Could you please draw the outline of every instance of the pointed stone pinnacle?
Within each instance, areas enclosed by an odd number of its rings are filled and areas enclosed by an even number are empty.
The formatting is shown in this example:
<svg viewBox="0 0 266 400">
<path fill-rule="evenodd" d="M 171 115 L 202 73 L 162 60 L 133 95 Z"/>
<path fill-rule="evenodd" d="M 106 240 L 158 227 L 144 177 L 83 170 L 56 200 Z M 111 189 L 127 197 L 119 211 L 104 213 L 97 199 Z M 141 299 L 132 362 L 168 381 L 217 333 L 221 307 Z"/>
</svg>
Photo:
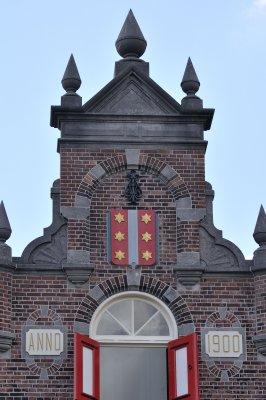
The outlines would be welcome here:
<svg viewBox="0 0 266 400">
<path fill-rule="evenodd" d="M 125 58 L 128 57 L 132 57 L 137 58 L 141 57 L 144 53 L 146 49 L 147 43 L 136 20 L 134 15 L 131 9 L 130 10 L 123 25 L 119 35 L 115 43 L 117 51 L 121 57 Z"/>
<path fill-rule="evenodd" d="M 76 64 L 73 54 L 71 54 L 70 58 L 67 65 L 64 75 L 61 82 L 64 89 L 69 93 L 75 93 L 79 88 L 81 84 L 81 81 L 79 73 Z"/>
<path fill-rule="evenodd" d="M 189 57 L 181 84 L 182 90 L 188 95 L 195 95 L 195 94 L 198 90 L 200 86 L 200 83 L 190 57 Z"/>
<path fill-rule="evenodd" d="M 262 205 L 261 205 L 255 228 L 253 235 L 254 239 L 260 246 L 265 245 L 266 245 L 266 216 L 265 211 Z"/>
<path fill-rule="evenodd" d="M 3 201 L 1 201 L 0 206 L 0 242 L 4 242 L 9 239 L 10 236 L 12 231 L 10 225 L 6 212 L 5 207 Z"/>
</svg>

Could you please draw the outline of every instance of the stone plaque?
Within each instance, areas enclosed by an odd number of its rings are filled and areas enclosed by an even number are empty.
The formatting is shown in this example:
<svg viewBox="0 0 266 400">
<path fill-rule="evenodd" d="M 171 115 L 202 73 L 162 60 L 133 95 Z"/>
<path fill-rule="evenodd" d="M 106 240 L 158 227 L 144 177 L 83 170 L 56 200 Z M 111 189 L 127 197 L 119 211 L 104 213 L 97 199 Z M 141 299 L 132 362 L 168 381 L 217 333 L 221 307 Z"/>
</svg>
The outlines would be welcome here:
<svg viewBox="0 0 266 400">
<path fill-rule="evenodd" d="M 243 338 L 242 334 L 236 331 L 225 331 L 219 330 L 221 331 L 209 331 L 209 332 L 205 334 L 205 350 L 209 357 L 221 357 L 226 358 L 230 357 L 237 358 L 243 353 Z"/>
<path fill-rule="evenodd" d="M 203 359 L 207 360 L 220 361 L 229 361 L 240 360 L 244 361 L 246 358 L 245 332 L 243 328 L 233 328 L 235 327 L 227 328 L 202 328 L 202 353 Z"/>
<path fill-rule="evenodd" d="M 33 328 L 35 329 L 29 329 L 26 333 L 25 347 L 25 351 L 31 356 L 59 356 L 64 350 L 64 336 L 63 332 L 59 329 L 53 329 L 55 328 L 47 329 L 39 329 Z"/>
<path fill-rule="evenodd" d="M 67 340 L 66 327 L 62 325 L 27 325 L 22 328 L 22 358 L 34 360 L 34 358 L 39 359 L 45 359 L 47 358 L 56 360 L 61 359 L 61 360 L 65 359 L 67 351 Z"/>
</svg>

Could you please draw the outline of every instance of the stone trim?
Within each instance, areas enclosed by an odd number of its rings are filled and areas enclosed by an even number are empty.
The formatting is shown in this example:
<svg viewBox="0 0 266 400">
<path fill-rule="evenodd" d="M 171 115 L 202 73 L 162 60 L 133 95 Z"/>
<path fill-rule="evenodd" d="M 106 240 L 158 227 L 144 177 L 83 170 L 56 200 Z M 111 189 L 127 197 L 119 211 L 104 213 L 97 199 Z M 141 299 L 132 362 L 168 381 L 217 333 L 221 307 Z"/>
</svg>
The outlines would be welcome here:
<svg viewBox="0 0 266 400">
<path fill-rule="evenodd" d="M 223 329 L 228 330 L 236 328 L 242 333 L 243 337 L 243 348 L 246 349 L 246 341 L 246 337 L 245 328 L 241 326 L 241 324 L 237 316 L 232 312 L 228 309 L 227 305 L 224 301 L 219 308 L 208 317 L 205 323 L 205 327 L 201 328 L 201 339 L 203 343 L 204 337 L 204 333 L 210 329 Z M 202 342 L 201 346 L 202 360 L 205 360 L 206 365 L 210 373 L 220 380 L 220 382 L 228 382 L 230 378 L 231 378 L 239 374 L 239 373 L 242 368 L 243 363 L 246 359 L 246 350 L 245 350 L 243 355 L 239 360 L 239 358 L 229 361 L 220 358 L 216 359 L 208 359 L 204 354 L 205 346 Z"/>
<path fill-rule="evenodd" d="M 192 202 L 191 197 L 183 197 L 179 198 L 176 202 L 176 209 L 191 209 L 192 207 Z"/>
<path fill-rule="evenodd" d="M 16 265 L 15 263 L 5 264 L 1 264 L 0 262 L 0 273 L 2 272 L 13 273 L 16 269 Z"/>
<path fill-rule="evenodd" d="M 200 221 L 205 217 L 206 213 L 206 209 L 204 208 L 198 208 L 200 209 L 193 208 L 195 209 L 189 208 L 181 208 L 183 209 L 176 208 L 176 212 L 177 218 L 181 221 Z"/>
<path fill-rule="evenodd" d="M 52 360 L 57 361 L 60 359 L 64 360 L 67 356 L 67 326 L 64 326 L 61 322 L 62 321 L 58 319 L 56 320 L 60 322 L 58 323 L 54 323 L 54 321 L 51 321 L 51 323 L 41 324 L 39 325 L 38 323 L 30 324 L 29 321 L 26 321 L 26 324 L 22 326 L 21 333 L 21 357 L 24 359 L 30 360 L 34 361 L 35 358 L 48 359 L 54 359 Z M 33 356 L 28 354 L 26 350 L 26 334 L 29 330 L 33 330 L 36 329 L 59 329 L 62 333 L 64 337 L 64 345 L 63 350 L 60 354 L 55 356 L 56 355 L 50 356 L 52 355 Z M 48 312 L 47 314 L 47 318 L 49 319 Z M 49 307 L 47 311 L 50 311 Z M 40 315 L 41 317 L 41 312 Z"/>
<path fill-rule="evenodd" d="M 177 277 L 177 281 L 187 289 L 191 289 L 200 282 L 202 276 L 204 271 L 204 267 L 196 266 L 198 267 L 188 266 L 183 267 L 175 266 L 173 269 L 173 271 Z"/>
<path fill-rule="evenodd" d="M 62 269 L 62 265 L 61 263 L 53 264 L 28 264 L 21 263 L 17 264 L 17 268 L 15 270 L 15 274 L 23 275 L 27 274 L 36 275 L 44 275 L 42 274 L 49 275 L 61 275 L 64 273 Z"/>
<path fill-rule="evenodd" d="M 204 267 L 201 265 L 200 258 L 200 252 L 181 252 L 177 254 L 177 264 L 173 268 L 173 273 L 176 275 L 178 283 L 182 285 L 182 289 L 192 289 L 195 285 L 199 283 L 202 275 L 204 271 Z"/>
<path fill-rule="evenodd" d="M 89 264 L 90 260 L 90 255 L 89 251 L 83 250 L 68 250 L 67 255 L 67 263 L 65 264 Z"/>
<path fill-rule="evenodd" d="M 253 260 L 253 264 L 251 267 L 251 271 L 252 271 L 254 275 L 265 275 L 266 273 L 266 246 L 261 246 L 255 250 Z"/>
<path fill-rule="evenodd" d="M 86 197 L 82 196 L 76 195 L 75 201 L 75 205 L 76 207 L 85 208 L 90 208 L 90 206 L 91 200 Z"/>
<path fill-rule="evenodd" d="M 185 336 L 195 332 L 195 327 L 193 323 L 189 324 L 183 324 L 177 328 L 179 329 L 178 330 L 179 336 Z"/>
<path fill-rule="evenodd" d="M 95 165 L 93 168 L 92 168 L 90 172 L 96 179 L 100 179 L 100 178 L 104 177 L 105 173 L 105 171 L 100 164 Z"/>
<path fill-rule="evenodd" d="M 67 242 L 67 221 L 60 213 L 60 181 L 58 178 L 53 184 L 51 191 L 51 195 L 53 202 L 53 217 L 51 225 L 43 229 L 43 235 L 35 239 L 27 245 L 23 252 L 21 257 L 18 262 L 22 264 L 36 264 L 36 266 L 42 264 L 48 264 L 52 265 L 59 264 L 66 258 Z"/>
<path fill-rule="evenodd" d="M 195 329 L 193 319 L 190 311 L 185 301 L 177 292 L 174 288 L 159 280 L 146 275 L 142 275 L 140 270 L 136 269 L 127 272 L 126 274 L 113 277 L 102 282 L 89 291 L 88 295 L 81 302 L 76 314 L 74 324 L 74 331 L 77 332 L 84 333 L 84 329 L 89 333 L 89 325 L 93 315 L 98 306 L 105 300 L 115 294 L 122 292 L 133 290 L 137 290 L 141 292 L 151 294 L 165 303 L 172 312 L 177 324 L 181 329 L 179 333 L 180 335 L 194 332 Z"/>
<path fill-rule="evenodd" d="M 116 155 L 105 160 L 93 167 L 85 176 L 79 186 L 76 196 L 75 207 L 84 207 L 86 203 L 86 198 L 90 200 L 97 187 L 105 177 L 116 173 L 120 171 L 125 171 L 129 168 L 138 169 L 158 176 L 161 181 L 165 184 L 168 190 L 170 190 L 175 200 L 188 197 L 190 196 L 186 185 L 183 180 L 172 167 L 158 159 L 144 154 L 140 154 L 138 149 L 126 149 L 124 154 Z"/>
<path fill-rule="evenodd" d="M 200 223 L 199 235 L 200 237 L 200 250 L 201 262 L 206 268 L 206 272 L 212 272 L 215 270 L 220 273 L 229 272 L 245 272 L 250 271 L 250 265 L 246 261 L 240 249 L 232 242 L 223 238 L 222 231 L 216 228 L 213 221 L 213 206 L 214 192 L 211 185 L 207 182 L 205 182 L 206 200 L 206 215 Z"/>
<path fill-rule="evenodd" d="M 266 356 L 266 334 L 261 334 L 253 337 L 253 343 L 254 343 L 256 347 L 258 352 L 264 356 Z"/>
<path fill-rule="evenodd" d="M 127 281 L 129 290 L 138 290 L 139 286 L 140 286 L 141 272 L 141 268 L 137 268 L 139 269 L 128 269 L 127 272 Z"/>
<path fill-rule="evenodd" d="M 14 341 L 15 337 L 15 333 L 7 331 L 1 330 L 0 331 L 0 353 L 3 353 L 8 352 L 11 348 L 12 342 Z"/>
<path fill-rule="evenodd" d="M 87 219 L 90 213 L 90 209 L 86 207 L 76 207 L 78 206 L 73 207 L 61 206 L 61 213 L 65 218 L 69 219 L 82 220 Z"/>
<path fill-rule="evenodd" d="M 94 266 L 87 264 L 68 263 L 64 263 L 62 267 L 66 274 L 69 281 L 74 284 L 77 285 L 82 285 L 88 282 L 92 273 L 94 270 Z"/>
<path fill-rule="evenodd" d="M 49 308 L 49 304 L 40 305 L 40 308 L 34 310 L 29 316 L 26 321 L 25 325 L 22 326 L 21 351 L 22 356 L 25 358 L 25 362 L 31 373 L 39 377 L 40 380 L 47 380 L 59 370 L 62 366 L 62 364 L 67 355 L 67 330 L 67 326 L 63 325 L 61 317 L 55 310 Z M 40 357 L 31 356 L 24 351 L 25 347 L 25 334 L 28 329 L 35 328 L 43 328 L 45 329 L 50 327 L 55 328 L 59 328 L 63 332 L 65 340 L 64 341 L 64 352 L 59 356 L 41 356 L 42 359 L 47 359 L 47 364 L 46 368 L 41 367 L 38 361 Z M 43 318 L 43 317 L 47 318 L 50 324 L 40 325 L 38 323 L 39 318 Z M 49 362 L 50 358 L 53 361 Z"/>
<path fill-rule="evenodd" d="M 198 252 L 179 252 L 181 253 L 177 253 L 177 264 L 174 268 L 174 270 L 179 268 L 183 268 L 188 266 L 199 267 L 200 265 L 200 253 Z"/>
<path fill-rule="evenodd" d="M 82 285 L 88 282 L 92 272 L 94 271 L 94 267 L 90 263 L 90 254 L 88 251 L 78 250 L 68 250 L 67 255 L 67 262 L 62 264 L 62 267 L 71 283 L 79 285 Z"/>
<path fill-rule="evenodd" d="M 168 165 L 166 165 L 163 169 L 160 174 L 162 178 L 163 180 L 163 178 L 167 181 L 175 177 L 176 173 L 176 172 L 173 168 Z"/>
<path fill-rule="evenodd" d="M 163 143 L 160 137 L 148 143 L 144 143 L 141 138 L 134 138 L 134 143 L 131 138 L 125 139 L 121 143 L 121 137 L 117 138 L 112 137 L 112 141 L 108 140 L 107 136 L 104 138 L 101 137 L 101 148 L 114 150 L 113 149 L 124 151 L 125 147 L 128 148 L 131 146 L 135 146 L 133 147 L 140 150 L 154 150 L 158 151 L 158 148 L 162 148 L 172 150 L 203 150 L 205 153 L 207 146 L 208 142 L 204 140 L 190 139 L 182 139 L 176 140 L 173 138 L 167 140 L 167 142 L 163 137 Z M 59 138 L 58 141 L 57 151 L 60 152 L 60 149 L 65 148 L 78 148 L 99 149 L 99 136 L 94 135 L 94 137 L 90 135 L 85 138 L 81 138 L 75 139 L 65 137 L 63 138 Z M 109 121 L 108 127 L 110 127 L 110 123 Z"/>
<path fill-rule="evenodd" d="M 138 149 L 125 149 L 126 158 L 127 164 L 127 168 L 130 169 L 138 169 L 140 153 L 140 150 Z"/>
</svg>

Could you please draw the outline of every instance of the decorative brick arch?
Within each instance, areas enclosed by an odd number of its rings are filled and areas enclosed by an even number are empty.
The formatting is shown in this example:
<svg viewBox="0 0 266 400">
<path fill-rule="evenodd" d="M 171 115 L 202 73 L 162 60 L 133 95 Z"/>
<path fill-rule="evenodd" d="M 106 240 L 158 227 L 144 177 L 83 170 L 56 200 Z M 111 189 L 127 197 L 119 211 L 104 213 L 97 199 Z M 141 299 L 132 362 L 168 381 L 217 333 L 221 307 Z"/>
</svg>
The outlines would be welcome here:
<svg viewBox="0 0 266 400">
<path fill-rule="evenodd" d="M 106 159 L 99 163 L 88 172 L 82 180 L 77 191 L 77 197 L 82 196 L 90 199 L 96 189 L 101 183 L 104 178 L 115 173 L 129 169 L 136 169 L 150 173 L 157 176 L 165 185 L 168 190 L 172 193 L 174 200 L 186 197 L 190 197 L 190 194 L 184 181 L 176 171 L 172 167 L 158 159 L 147 155 L 139 155 L 137 164 L 129 165 L 126 155 L 118 155 Z"/>
<path fill-rule="evenodd" d="M 67 260 L 70 265 L 77 264 L 90 264 L 90 224 L 91 200 L 97 188 L 104 184 L 104 179 L 119 172 L 133 169 L 151 174 L 159 179 L 162 183 L 167 191 L 170 192 L 175 204 L 177 221 L 176 229 L 177 253 L 186 252 L 190 252 L 199 253 L 199 240 L 198 229 L 199 221 L 205 216 L 205 209 L 193 207 L 191 195 L 186 184 L 180 175 L 169 165 L 157 158 L 146 154 L 142 154 L 138 149 L 126 149 L 125 152 L 105 159 L 90 169 L 81 181 L 76 193 L 74 206 L 61 207 L 61 211 L 64 217 L 68 219 L 68 236 L 67 249 L 68 253 Z M 184 264 L 183 257 L 180 263 Z"/>
<path fill-rule="evenodd" d="M 139 275 L 139 279 L 134 278 L 128 274 L 136 272 L 131 270 L 126 274 L 113 277 L 106 280 L 94 287 L 82 301 L 76 313 L 74 324 L 74 332 L 89 334 L 89 326 L 93 315 L 98 306 L 105 300 L 115 294 L 134 290 L 152 295 L 166 304 L 171 311 L 176 322 L 179 332 L 179 336 L 181 336 L 194 332 L 195 329 L 191 313 L 186 303 L 182 297 L 178 295 L 175 289 L 169 285 L 155 278 L 144 275 Z"/>
</svg>

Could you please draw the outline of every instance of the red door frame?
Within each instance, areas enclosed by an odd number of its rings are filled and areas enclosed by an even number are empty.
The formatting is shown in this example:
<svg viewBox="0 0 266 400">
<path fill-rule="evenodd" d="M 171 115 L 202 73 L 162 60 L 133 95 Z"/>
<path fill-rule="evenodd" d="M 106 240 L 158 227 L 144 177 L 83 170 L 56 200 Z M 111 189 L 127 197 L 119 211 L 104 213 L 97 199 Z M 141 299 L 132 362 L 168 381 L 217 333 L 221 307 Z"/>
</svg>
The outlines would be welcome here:
<svg viewBox="0 0 266 400">
<path fill-rule="evenodd" d="M 189 335 L 181 337 L 178 339 L 169 342 L 168 347 L 168 378 L 169 396 L 169 400 L 179 400 L 183 399 L 194 400 L 200 400 L 199 389 L 199 383 L 198 360 L 198 352 L 197 335 L 198 334 L 194 333 Z M 187 348 L 187 362 L 188 384 L 188 393 L 181 396 L 177 396 L 176 368 L 176 357 L 175 355 L 176 351 L 185 347 Z"/>
<path fill-rule="evenodd" d="M 75 370 L 74 377 L 74 400 L 84 400 L 86 399 L 99 400 L 100 388 L 99 362 L 99 343 L 92 339 L 87 336 L 76 333 L 74 339 L 74 349 L 75 347 L 74 356 L 74 366 Z M 93 393 L 89 395 L 82 392 L 83 386 L 83 349 L 84 347 L 88 348 L 93 351 Z"/>
</svg>

